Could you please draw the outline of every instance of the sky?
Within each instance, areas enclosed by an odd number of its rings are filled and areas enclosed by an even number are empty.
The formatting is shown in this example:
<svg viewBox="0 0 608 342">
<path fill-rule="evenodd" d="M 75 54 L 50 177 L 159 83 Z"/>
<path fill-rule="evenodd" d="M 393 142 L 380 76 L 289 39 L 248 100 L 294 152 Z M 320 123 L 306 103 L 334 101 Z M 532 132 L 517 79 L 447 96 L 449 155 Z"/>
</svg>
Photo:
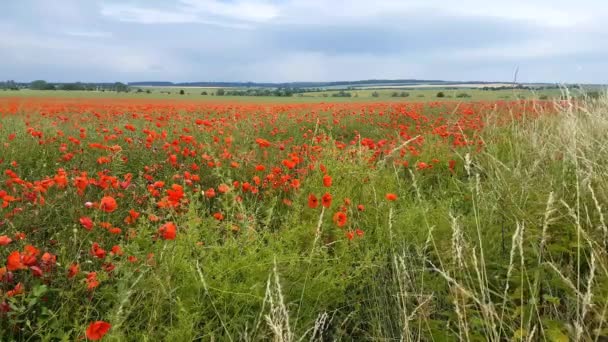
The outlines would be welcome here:
<svg viewBox="0 0 608 342">
<path fill-rule="evenodd" d="M 608 83 L 608 31 L 605 27 L 608 16 L 608 1 L 600 0 L 263 0 L 0 0 L 0 80 L 30 81 L 40 79 L 56 82 L 208 81 L 281 82 L 304 81 L 343 81 L 369 79 L 438 79 L 456 81 L 513 81 L 516 68 L 520 82 Z"/>
</svg>

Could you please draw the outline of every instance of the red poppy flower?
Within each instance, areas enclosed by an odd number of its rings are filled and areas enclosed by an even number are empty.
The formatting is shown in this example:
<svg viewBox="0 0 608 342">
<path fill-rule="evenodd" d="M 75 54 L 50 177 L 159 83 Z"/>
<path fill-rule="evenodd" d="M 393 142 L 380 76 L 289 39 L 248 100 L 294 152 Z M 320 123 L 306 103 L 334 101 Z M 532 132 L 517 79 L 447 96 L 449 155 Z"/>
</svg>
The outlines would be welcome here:
<svg viewBox="0 0 608 342">
<path fill-rule="evenodd" d="M 18 251 L 14 251 L 8 256 L 7 263 L 7 267 L 8 271 L 14 271 L 22 269 L 25 269 L 26 267 L 22 261 L 22 257 L 20 252 Z"/>
<path fill-rule="evenodd" d="M 322 204 L 325 208 L 329 208 L 331 206 L 332 198 L 331 194 L 327 193 L 325 193 L 322 197 Z"/>
<path fill-rule="evenodd" d="M 116 210 L 117 208 L 117 203 L 115 199 L 110 196 L 106 196 L 101 199 L 100 205 L 100 209 L 105 212 L 110 213 Z"/>
<path fill-rule="evenodd" d="M 343 211 L 342 213 L 341 211 L 334 214 L 333 219 L 334 223 L 339 227 L 343 227 L 347 222 L 347 216 Z"/>
<path fill-rule="evenodd" d="M 81 217 L 79 220 L 80 224 L 87 230 L 89 231 L 93 229 L 93 224 L 94 226 L 92 219 L 89 217 Z"/>
<path fill-rule="evenodd" d="M 332 183 L 332 177 L 328 175 L 324 175 L 323 178 L 323 185 L 326 187 L 331 187 Z"/>
<path fill-rule="evenodd" d="M 105 258 L 106 254 L 106 252 L 103 248 L 102 249 L 98 243 L 93 243 L 90 253 L 91 255 L 101 259 Z"/>
<path fill-rule="evenodd" d="M 25 292 L 22 283 L 19 283 L 13 288 L 14 289 L 7 292 L 7 297 L 13 297 L 17 295 L 23 294 Z"/>
<path fill-rule="evenodd" d="M 5 246 L 11 243 L 12 241 L 13 240 L 8 237 L 9 236 L 4 235 L 0 236 L 0 246 Z"/>
<path fill-rule="evenodd" d="M 450 172 L 455 173 L 455 171 L 456 161 L 454 160 L 449 160 L 448 165 Z"/>
<path fill-rule="evenodd" d="M 310 194 L 308 198 L 308 204 L 309 208 L 313 208 L 311 209 L 317 208 L 319 203 L 317 198 L 314 194 Z"/>
<path fill-rule="evenodd" d="M 95 341 L 98 340 L 102 339 L 107 333 L 110 330 L 111 326 L 110 324 L 104 321 L 94 321 L 96 322 L 91 323 L 86 330 L 86 335 L 87 339 Z"/>
<path fill-rule="evenodd" d="M 79 265 L 76 263 L 72 263 L 68 269 L 68 273 L 67 277 L 70 278 L 72 278 L 78 274 L 80 269 Z"/>
<path fill-rule="evenodd" d="M 176 236 L 176 225 L 172 222 L 167 222 L 159 228 L 158 232 L 164 240 L 174 240 Z"/>
<path fill-rule="evenodd" d="M 398 198 L 396 194 L 392 193 L 387 193 L 386 195 L 386 199 L 389 201 L 394 201 L 398 199 L 396 198 Z"/>
</svg>

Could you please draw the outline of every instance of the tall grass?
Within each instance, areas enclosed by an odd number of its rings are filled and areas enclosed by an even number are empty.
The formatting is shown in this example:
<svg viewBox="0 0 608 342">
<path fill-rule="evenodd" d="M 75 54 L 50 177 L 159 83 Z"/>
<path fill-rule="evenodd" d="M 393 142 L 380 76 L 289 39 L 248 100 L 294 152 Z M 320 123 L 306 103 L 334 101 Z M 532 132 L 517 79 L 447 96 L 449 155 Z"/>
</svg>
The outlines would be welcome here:
<svg viewBox="0 0 608 342">
<path fill-rule="evenodd" d="M 408 238 L 406 233 L 390 240 L 390 247 L 385 250 L 385 260 L 375 260 L 375 269 L 369 276 L 375 279 L 364 288 L 361 306 L 350 314 L 360 322 L 361 335 L 347 335 L 354 339 L 413 341 L 448 340 L 602 341 L 608 338 L 608 265 L 607 250 L 608 236 L 605 218 L 608 184 L 608 100 L 604 97 L 596 101 L 556 103 L 557 113 L 504 126 L 489 126 L 483 135 L 489 142 L 487 151 L 471 160 L 471 154 L 463 156 L 467 177 L 453 180 L 458 191 L 450 197 L 442 197 L 447 189 L 419 187 L 415 178 L 401 190 L 404 195 L 412 187 L 417 199 L 394 220 L 390 208 L 388 218 L 378 228 L 401 233 L 414 229 L 428 234 L 422 241 Z M 456 213 L 459 201 L 465 200 L 460 195 L 470 199 L 467 210 Z M 440 225 L 450 226 L 451 233 L 438 229 Z M 413 227 L 408 216 L 418 216 Z M 285 341 L 295 338 L 282 338 L 275 333 L 275 338 Z"/>
<path fill-rule="evenodd" d="M 0 323 L 0 333 L 9 339 L 32 340 L 68 340 L 82 334 L 84 323 L 101 316 L 113 324 L 107 341 L 202 341 L 237 340 L 310 341 L 343 340 L 420 341 L 509 341 L 603 341 L 608 339 L 608 229 L 605 216 L 608 199 L 608 96 L 596 100 L 555 102 L 556 111 L 503 124 L 498 112 L 489 113 L 482 136 L 486 143 L 482 154 L 472 150 L 460 154 L 459 169 L 454 175 L 434 171 L 414 172 L 392 166 L 389 155 L 375 168 L 370 168 L 364 149 L 348 163 L 337 161 L 338 152 L 329 141 L 322 161 L 335 175 L 333 193 L 342 198 L 368 203 L 364 216 L 351 215 L 365 235 L 352 241 L 340 238 L 343 232 L 332 226 L 331 215 L 324 210 L 312 211 L 305 207 L 306 194 L 324 191 L 320 185 L 306 183 L 289 210 L 279 210 L 276 202 L 263 202 L 256 206 L 235 205 L 224 210 L 255 218 L 239 228 L 238 234 L 202 215 L 208 209 L 204 198 L 192 200 L 187 214 L 177 219 L 181 228 L 178 240 L 152 243 L 143 233 L 157 229 L 144 222 L 137 228 L 141 234 L 124 247 L 127 253 L 154 253 L 154 263 L 147 266 L 124 263 L 117 264 L 113 285 L 101 288 L 93 303 L 78 290 L 57 294 L 61 300 L 56 309 L 32 314 L 39 302 L 24 310 L 22 317 L 36 317 L 31 330 L 15 331 Z M 386 192 L 396 192 L 400 199 L 390 203 L 383 198 Z M 429 156 L 441 158 L 450 151 L 430 151 Z M 74 309 L 85 310 L 75 315 Z"/>
</svg>

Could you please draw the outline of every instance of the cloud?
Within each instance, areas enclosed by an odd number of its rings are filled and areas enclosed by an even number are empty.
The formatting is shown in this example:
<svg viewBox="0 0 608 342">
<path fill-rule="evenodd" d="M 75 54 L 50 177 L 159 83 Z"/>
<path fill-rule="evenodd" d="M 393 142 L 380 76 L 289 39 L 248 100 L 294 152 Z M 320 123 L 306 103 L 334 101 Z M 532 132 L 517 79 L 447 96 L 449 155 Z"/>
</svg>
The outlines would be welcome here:
<svg viewBox="0 0 608 342">
<path fill-rule="evenodd" d="M 98 31 L 93 31 L 81 30 L 77 29 L 75 30 L 68 30 L 64 32 L 66 35 L 78 37 L 95 38 L 104 38 L 111 37 L 112 33 L 110 32 Z"/>
<path fill-rule="evenodd" d="M 151 8 L 144 5 L 138 5 L 119 3 L 102 4 L 101 14 L 105 16 L 119 21 L 149 24 L 194 23 L 236 28 L 251 28 L 250 23 L 262 23 L 274 19 L 279 15 L 278 7 L 266 2 L 249 0 L 225 2 L 216 0 L 179 0 L 172 8 Z"/>
<path fill-rule="evenodd" d="M 121 21 L 148 24 L 186 23 L 196 22 L 199 19 L 196 14 L 178 11 L 164 11 L 159 9 L 136 7 L 129 5 L 119 4 L 104 5 L 101 11 L 101 14 L 107 17 Z"/>
<path fill-rule="evenodd" d="M 515 66 L 520 66 L 520 78 L 533 81 L 608 82 L 607 76 L 599 71 L 608 69 L 608 36 L 602 24 L 608 16 L 608 2 L 597 0 L 579 0 L 574 6 L 567 0 L 463 0 L 453 3 L 439 0 L 247 0 L 56 0 L 22 0 L 18 2 L 0 0 L 0 56 L 0 78 L 28 79 L 45 77 L 51 80 L 109 80 L 236 81 L 277 81 L 361 79 L 368 78 L 426 78 L 464 80 L 510 80 Z"/>
</svg>

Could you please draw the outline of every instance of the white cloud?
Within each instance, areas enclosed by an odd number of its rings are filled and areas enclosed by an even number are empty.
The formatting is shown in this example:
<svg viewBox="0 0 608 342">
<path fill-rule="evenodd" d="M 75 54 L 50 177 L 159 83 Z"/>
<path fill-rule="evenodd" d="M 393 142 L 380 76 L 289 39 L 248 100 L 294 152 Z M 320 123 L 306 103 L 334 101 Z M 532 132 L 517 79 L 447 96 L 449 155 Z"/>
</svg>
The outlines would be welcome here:
<svg viewBox="0 0 608 342">
<path fill-rule="evenodd" d="M 608 13 L 608 2 L 597 0 L 579 0 L 575 4 L 570 1 L 560 0 L 510 0 L 506 1 L 464 0 L 449 2 L 442 0 L 383 0 L 371 2 L 367 0 L 336 0 L 332 1 L 318 0 L 291 0 L 286 2 L 282 10 L 295 20 L 303 22 L 307 20 L 318 21 L 330 18 L 343 19 L 354 19 L 371 18 L 389 14 L 395 16 L 400 16 L 404 18 L 403 25 L 407 25 L 407 15 L 416 15 L 422 13 L 427 13 L 461 17 L 480 17 L 531 22 L 541 26 L 554 27 L 573 27 L 594 24 L 604 19 Z"/>
<path fill-rule="evenodd" d="M 180 0 L 181 4 L 188 10 L 198 13 L 203 17 L 209 15 L 232 19 L 241 21 L 256 22 L 265 22 L 276 18 L 280 12 L 279 7 L 268 2 L 257 0 L 240 0 L 232 2 L 225 2 L 214 0 Z"/>
<path fill-rule="evenodd" d="M 278 7 L 263 1 L 246 0 L 231 2 L 224 2 L 216 0 L 179 0 L 171 9 L 165 9 L 150 7 L 143 5 L 123 4 L 102 4 L 101 15 L 121 21 L 148 24 L 189 23 L 199 23 L 217 26 L 236 28 L 251 28 L 251 23 L 262 23 L 276 18 L 279 14 Z"/>
<path fill-rule="evenodd" d="M 77 37 L 96 38 L 107 38 L 112 36 L 112 32 L 98 31 L 94 31 L 75 29 L 73 30 L 68 30 L 64 31 L 65 34 L 71 36 Z"/>
<path fill-rule="evenodd" d="M 131 5 L 123 4 L 110 4 L 106 5 L 103 5 L 101 12 L 102 15 L 121 21 L 128 22 L 133 22 L 145 24 L 187 23 L 195 22 L 199 19 L 194 13 L 190 13 L 174 11 L 164 11 L 159 9 L 139 7 L 135 7 Z"/>
<path fill-rule="evenodd" d="M 166 53 L 137 46 L 130 47 L 117 45 L 108 46 L 102 42 L 97 43 L 90 40 L 84 41 L 67 38 L 60 38 L 42 37 L 21 32 L 12 31 L 0 41 L 0 49 L 3 53 L 4 64 L 21 66 L 25 65 L 29 68 L 38 70 L 42 69 L 50 71 L 59 70 L 79 70 L 111 75 L 134 75 L 138 77 L 159 71 L 158 66 L 175 59 Z M 83 73 L 62 76 L 72 81 L 81 80 L 85 81 L 92 80 L 89 74 Z M 179 64 L 171 67 L 176 75 L 185 72 Z"/>
</svg>

